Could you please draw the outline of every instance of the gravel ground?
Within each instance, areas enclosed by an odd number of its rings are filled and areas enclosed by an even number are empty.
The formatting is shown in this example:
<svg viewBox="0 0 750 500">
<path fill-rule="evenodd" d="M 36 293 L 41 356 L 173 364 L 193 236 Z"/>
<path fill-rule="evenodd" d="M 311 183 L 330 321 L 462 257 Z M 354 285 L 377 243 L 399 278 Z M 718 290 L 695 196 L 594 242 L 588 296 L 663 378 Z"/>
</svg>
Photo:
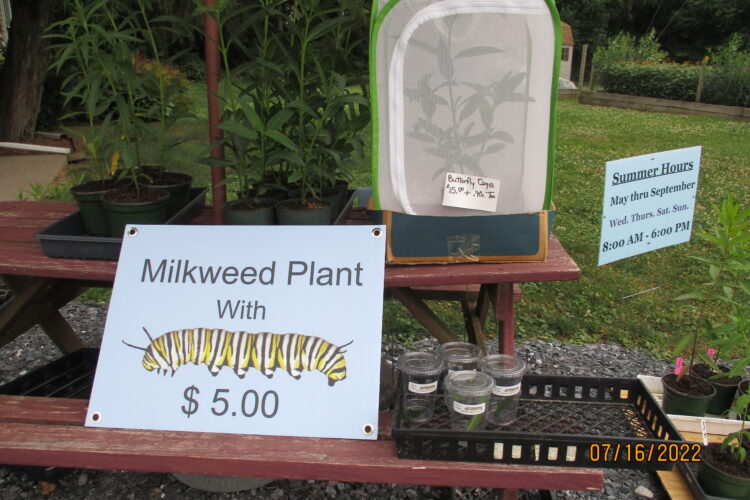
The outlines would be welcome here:
<svg viewBox="0 0 750 500">
<path fill-rule="evenodd" d="M 277 480 L 259 488 L 238 493 L 210 493 L 189 487 L 168 474 L 86 470 L 26 468 L 0 465 L 0 500 L 46 498 L 51 500 L 116 498 L 129 499 L 209 499 L 270 498 L 276 500 L 288 498 L 353 498 L 415 499 L 423 498 L 496 499 L 494 491 L 486 489 L 425 487 L 396 485 Z M 518 353 L 528 361 L 531 373 L 612 377 L 634 377 L 638 374 L 662 375 L 668 366 L 644 353 L 612 344 L 596 344 L 579 346 L 531 340 L 518 347 Z M 570 491 L 551 491 L 552 499 L 607 499 L 618 500 L 652 498 L 669 498 L 653 473 L 625 470 L 606 470 L 604 492 L 591 493 Z M 60 357 L 60 353 L 40 329 L 36 328 L 0 349 L 0 385 Z M 87 345 L 98 346 L 106 314 L 105 307 L 95 303 L 73 303 L 62 312 Z M 395 357 L 403 350 L 400 346 L 389 345 L 386 357 Z M 415 348 L 425 349 L 434 348 L 434 340 L 423 340 Z M 523 491 L 522 498 L 535 499 L 541 497 L 537 491 Z"/>
</svg>

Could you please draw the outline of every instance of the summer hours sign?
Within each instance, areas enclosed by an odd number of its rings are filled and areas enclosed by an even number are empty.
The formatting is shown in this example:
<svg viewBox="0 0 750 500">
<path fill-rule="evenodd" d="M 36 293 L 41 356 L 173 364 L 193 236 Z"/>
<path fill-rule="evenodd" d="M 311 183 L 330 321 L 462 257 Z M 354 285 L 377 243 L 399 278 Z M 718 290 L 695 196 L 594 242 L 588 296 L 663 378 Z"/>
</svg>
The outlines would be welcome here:
<svg viewBox="0 0 750 500">
<path fill-rule="evenodd" d="M 606 169 L 599 260 L 600 265 L 661 248 L 689 241 L 691 235 L 693 214 L 699 174 L 701 147 L 699 146 L 607 162 Z"/>
<path fill-rule="evenodd" d="M 298 436 L 375 439 L 377 435 L 381 324 L 384 268 L 384 228 L 377 226 L 290 226 L 129 226 L 125 233 L 87 419 L 88 426 Z"/>
</svg>

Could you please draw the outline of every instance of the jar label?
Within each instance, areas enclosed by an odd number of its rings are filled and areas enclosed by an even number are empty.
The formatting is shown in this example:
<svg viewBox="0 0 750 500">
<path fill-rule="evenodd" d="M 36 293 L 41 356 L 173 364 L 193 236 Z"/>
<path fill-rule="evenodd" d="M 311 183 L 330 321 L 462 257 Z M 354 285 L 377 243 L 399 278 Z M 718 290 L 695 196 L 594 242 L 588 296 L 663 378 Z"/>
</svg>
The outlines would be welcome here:
<svg viewBox="0 0 750 500">
<path fill-rule="evenodd" d="M 453 401 L 453 409 L 458 413 L 465 415 L 477 415 L 485 413 L 485 409 L 486 407 L 485 403 L 481 403 L 477 404 L 469 405 L 464 404 L 457 401 Z"/>
<path fill-rule="evenodd" d="M 496 385 L 493 389 L 493 394 L 497 396 L 512 396 L 520 393 L 521 387 L 521 383 L 510 386 L 498 386 Z"/>
<path fill-rule="evenodd" d="M 437 389 L 438 382 L 436 381 L 431 383 L 425 384 L 420 384 L 412 382 L 408 382 L 408 389 L 410 393 L 421 394 L 427 394 L 435 392 Z"/>
</svg>

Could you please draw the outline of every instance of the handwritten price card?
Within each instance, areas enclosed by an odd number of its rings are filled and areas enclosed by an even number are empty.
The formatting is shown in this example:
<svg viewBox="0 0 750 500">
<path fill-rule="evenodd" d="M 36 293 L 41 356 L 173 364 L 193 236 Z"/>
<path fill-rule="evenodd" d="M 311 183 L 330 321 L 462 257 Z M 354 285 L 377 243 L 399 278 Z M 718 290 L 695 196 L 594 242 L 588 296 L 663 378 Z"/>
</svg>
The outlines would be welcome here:
<svg viewBox="0 0 750 500">
<path fill-rule="evenodd" d="M 689 241 L 691 234 L 700 163 L 701 147 L 698 146 L 607 162 L 606 169 L 599 260 L 600 265 L 669 246 Z"/>
<path fill-rule="evenodd" d="M 378 226 L 129 226 L 125 233 L 86 422 L 87 426 L 273 435 L 373 439 L 377 438 L 385 228 Z"/>
<path fill-rule="evenodd" d="M 452 173 L 447 173 L 445 182 L 443 198 L 443 205 L 452 207 L 473 209 L 490 212 L 496 212 L 500 187 L 500 181 L 496 179 Z"/>
</svg>

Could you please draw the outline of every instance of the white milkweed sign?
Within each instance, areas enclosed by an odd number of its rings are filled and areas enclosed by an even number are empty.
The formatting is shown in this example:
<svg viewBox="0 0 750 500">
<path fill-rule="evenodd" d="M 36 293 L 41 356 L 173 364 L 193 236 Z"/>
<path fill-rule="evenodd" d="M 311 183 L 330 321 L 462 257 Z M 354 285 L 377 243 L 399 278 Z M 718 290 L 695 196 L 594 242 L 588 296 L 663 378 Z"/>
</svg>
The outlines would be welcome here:
<svg viewBox="0 0 750 500">
<path fill-rule="evenodd" d="M 125 233 L 86 422 L 88 426 L 296 436 L 377 439 L 385 229 L 378 226 L 129 226 Z"/>
</svg>

